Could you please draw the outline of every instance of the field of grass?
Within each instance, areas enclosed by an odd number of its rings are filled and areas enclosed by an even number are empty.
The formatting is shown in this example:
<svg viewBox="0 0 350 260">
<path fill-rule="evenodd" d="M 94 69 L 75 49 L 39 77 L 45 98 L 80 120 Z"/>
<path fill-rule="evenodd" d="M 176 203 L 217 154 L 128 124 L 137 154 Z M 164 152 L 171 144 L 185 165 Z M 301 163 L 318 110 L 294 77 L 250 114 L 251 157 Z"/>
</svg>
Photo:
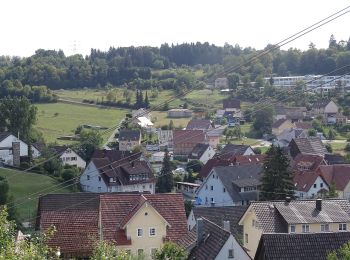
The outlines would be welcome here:
<svg viewBox="0 0 350 260">
<path fill-rule="evenodd" d="M 347 143 L 345 142 L 332 142 L 330 143 L 333 150 L 333 153 L 345 153 L 345 150 L 344 150 Z"/>
<path fill-rule="evenodd" d="M 32 173 L 16 171 L 8 169 L 0 168 L 0 176 L 7 177 L 9 185 L 9 195 L 12 195 L 21 221 L 24 221 L 35 216 L 37 208 L 38 195 L 28 196 L 37 192 L 42 194 L 51 193 L 67 193 L 72 191 L 67 188 L 63 189 L 59 189 L 59 187 L 49 188 L 53 185 L 57 185 L 59 183 L 49 176 Z"/>
<path fill-rule="evenodd" d="M 61 103 L 53 103 L 49 104 L 37 104 L 38 112 L 37 114 L 38 120 L 35 126 L 39 131 L 43 133 L 45 139 L 48 143 L 57 141 L 59 143 L 63 143 L 56 139 L 56 138 L 63 135 L 69 135 L 74 134 L 75 129 L 82 124 L 86 124 L 97 125 L 105 127 L 111 127 L 119 123 L 121 120 L 129 110 L 123 109 L 108 109 Z M 105 139 L 109 138 L 107 134 L 104 138 Z"/>
<path fill-rule="evenodd" d="M 175 127 L 180 127 L 184 128 L 188 125 L 186 124 L 192 119 L 190 118 L 168 118 L 167 116 L 167 112 L 156 111 L 152 111 L 151 114 L 152 121 L 156 127 L 159 127 L 163 125 L 169 125 L 171 119 L 173 122 Z"/>
<path fill-rule="evenodd" d="M 184 100 L 188 101 L 191 108 L 192 107 L 199 107 L 213 109 L 217 109 L 222 108 L 222 100 L 226 99 L 228 98 L 228 94 L 221 94 L 218 90 L 214 90 L 204 89 L 202 90 L 196 90 L 190 93 L 184 97 Z"/>
</svg>

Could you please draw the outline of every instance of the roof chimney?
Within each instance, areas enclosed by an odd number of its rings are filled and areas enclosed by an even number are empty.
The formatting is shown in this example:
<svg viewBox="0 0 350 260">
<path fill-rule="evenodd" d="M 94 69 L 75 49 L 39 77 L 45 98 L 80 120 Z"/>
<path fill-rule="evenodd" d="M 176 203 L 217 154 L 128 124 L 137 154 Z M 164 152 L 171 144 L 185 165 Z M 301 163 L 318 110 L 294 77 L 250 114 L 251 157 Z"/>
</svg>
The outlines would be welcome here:
<svg viewBox="0 0 350 260">
<path fill-rule="evenodd" d="M 322 199 L 316 199 L 316 210 L 321 211 L 322 209 Z"/>
<path fill-rule="evenodd" d="M 204 238 L 204 225 L 203 220 L 202 218 L 198 218 L 197 221 L 196 227 L 197 239 L 197 245 L 200 245 Z"/>
<path fill-rule="evenodd" d="M 13 166 L 18 167 L 20 166 L 20 142 L 18 141 L 14 142 L 12 142 L 12 148 L 13 162 Z"/>
<path fill-rule="evenodd" d="M 230 232 L 230 221 L 225 221 L 224 219 L 223 224 L 224 231 L 225 229 L 226 231 Z"/>
</svg>

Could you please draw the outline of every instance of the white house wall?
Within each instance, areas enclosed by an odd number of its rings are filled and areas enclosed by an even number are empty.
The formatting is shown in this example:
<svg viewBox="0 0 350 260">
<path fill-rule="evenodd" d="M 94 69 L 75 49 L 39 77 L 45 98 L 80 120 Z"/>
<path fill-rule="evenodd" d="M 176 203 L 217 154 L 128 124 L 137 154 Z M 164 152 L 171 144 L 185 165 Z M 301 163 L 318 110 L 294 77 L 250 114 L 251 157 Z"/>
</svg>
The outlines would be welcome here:
<svg viewBox="0 0 350 260">
<path fill-rule="evenodd" d="M 248 147 L 246 151 L 245 151 L 243 155 L 255 155 L 255 154 L 252 148 L 250 147 Z"/>
<path fill-rule="evenodd" d="M 207 205 L 207 206 L 211 205 L 212 200 L 212 198 L 216 206 L 230 206 L 234 205 L 234 204 L 227 190 L 224 193 L 224 186 L 221 181 L 218 177 L 214 170 L 213 169 L 205 180 L 201 185 L 197 192 L 197 197 L 201 199 L 201 204 L 203 205 Z M 211 190 L 211 186 L 213 186 L 213 190 Z"/>
<path fill-rule="evenodd" d="M 245 260 L 249 260 L 251 259 L 248 255 L 233 236 L 232 234 L 231 234 L 224 245 L 215 259 L 218 260 L 223 260 L 228 259 L 228 260 L 232 259 Z M 229 256 L 228 254 L 229 250 L 233 250 L 233 258 L 229 258 Z"/>
<path fill-rule="evenodd" d="M 206 164 L 209 159 L 214 158 L 212 157 L 216 154 L 215 153 L 214 149 L 210 146 L 208 148 L 203 154 L 200 158 L 199 160 L 204 164 Z"/>
<path fill-rule="evenodd" d="M 79 168 L 83 169 L 86 167 L 86 163 L 77 153 L 70 149 L 67 149 L 60 157 L 60 158 L 64 165 L 69 165 L 76 166 Z"/>
<path fill-rule="evenodd" d="M 107 187 L 103 179 L 98 177 L 100 177 L 100 175 L 94 163 L 90 162 L 83 173 L 80 177 L 80 182 L 82 190 L 88 192 L 108 192 Z"/>
<path fill-rule="evenodd" d="M 192 209 L 188 217 L 187 222 L 187 227 L 189 231 L 193 229 L 193 228 L 196 224 L 196 220 Z"/>
<path fill-rule="evenodd" d="M 0 142 L 0 147 L 5 148 L 11 147 L 12 148 L 12 143 L 15 142 L 20 142 L 20 156 L 28 156 L 28 145 L 13 135 L 9 135 L 9 136 Z M 7 150 L 0 150 L 0 159 L 1 159 L 6 163 L 10 165 L 13 165 L 13 160 L 12 149 L 11 150 L 5 149 Z"/>
</svg>

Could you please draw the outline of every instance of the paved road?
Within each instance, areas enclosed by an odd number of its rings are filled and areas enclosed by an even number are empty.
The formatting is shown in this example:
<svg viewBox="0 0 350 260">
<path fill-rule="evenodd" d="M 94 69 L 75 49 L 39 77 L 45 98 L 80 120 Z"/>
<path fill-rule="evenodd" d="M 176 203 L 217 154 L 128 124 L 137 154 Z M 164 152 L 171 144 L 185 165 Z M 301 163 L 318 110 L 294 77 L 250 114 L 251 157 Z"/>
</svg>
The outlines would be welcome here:
<svg viewBox="0 0 350 260">
<path fill-rule="evenodd" d="M 107 141 L 103 146 L 104 149 L 109 150 L 111 149 L 107 146 L 108 144 L 109 143 L 115 141 L 115 134 L 118 132 L 119 128 L 123 122 L 124 121 L 124 117 L 120 122 L 118 126 L 119 127 L 115 127 L 117 128 L 112 132 Z"/>
</svg>

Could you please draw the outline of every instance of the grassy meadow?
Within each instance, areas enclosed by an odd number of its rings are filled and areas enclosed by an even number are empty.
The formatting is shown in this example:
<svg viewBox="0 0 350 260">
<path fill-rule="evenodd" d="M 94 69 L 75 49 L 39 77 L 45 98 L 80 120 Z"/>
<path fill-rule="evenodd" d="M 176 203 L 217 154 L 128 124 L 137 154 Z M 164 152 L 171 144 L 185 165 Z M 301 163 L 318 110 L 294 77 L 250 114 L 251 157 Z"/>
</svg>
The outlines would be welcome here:
<svg viewBox="0 0 350 260">
<path fill-rule="evenodd" d="M 67 193 L 72 191 L 68 188 L 60 189 L 61 186 L 52 188 L 51 186 L 59 184 L 56 180 L 48 176 L 39 174 L 17 171 L 8 169 L 0 168 L 0 176 L 8 178 L 9 188 L 9 195 L 12 195 L 21 221 L 25 221 L 29 219 L 34 217 L 36 213 L 38 200 L 38 195 L 29 196 L 35 193 L 41 194 L 52 193 Z"/>
<path fill-rule="evenodd" d="M 105 127 L 111 127 L 119 123 L 121 120 L 129 110 L 123 109 L 110 109 L 63 103 L 57 102 L 59 103 L 41 104 L 37 104 L 38 112 L 37 114 L 38 120 L 35 126 L 36 129 L 43 133 L 46 142 L 51 143 L 56 141 L 59 143 L 65 143 L 55 138 L 64 135 L 69 135 L 74 134 L 75 129 L 82 124 L 86 124 L 97 125 Z M 108 135 L 103 137 L 107 140 Z"/>
</svg>

